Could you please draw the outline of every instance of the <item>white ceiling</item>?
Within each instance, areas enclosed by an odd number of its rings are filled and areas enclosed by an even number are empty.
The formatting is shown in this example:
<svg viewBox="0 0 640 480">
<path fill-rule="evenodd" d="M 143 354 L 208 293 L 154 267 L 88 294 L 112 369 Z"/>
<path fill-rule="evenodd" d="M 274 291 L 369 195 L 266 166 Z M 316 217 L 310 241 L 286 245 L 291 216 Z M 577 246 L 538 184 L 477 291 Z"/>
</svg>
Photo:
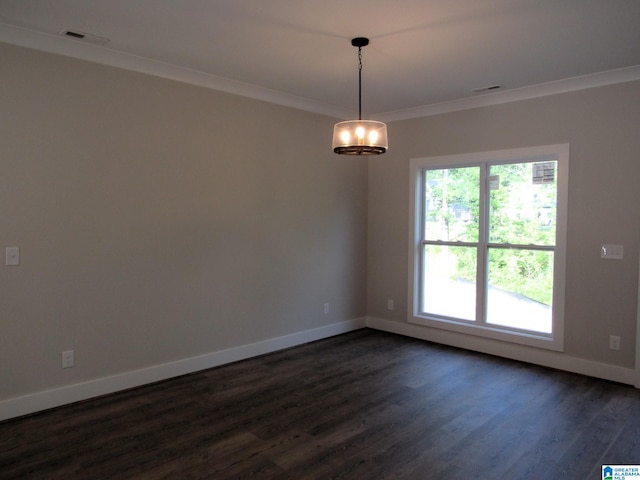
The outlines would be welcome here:
<svg viewBox="0 0 640 480">
<path fill-rule="evenodd" d="M 353 117 L 357 112 L 357 49 L 349 43 L 352 37 L 365 36 L 372 40 L 363 50 L 363 116 L 390 120 L 483 103 L 500 101 L 640 78 L 640 0 L 0 0 L 0 41 L 36 48 L 158 75 L 338 117 Z M 66 29 L 109 39 L 104 46 L 61 35 Z M 499 84 L 502 89 L 476 94 L 473 90 Z"/>
</svg>

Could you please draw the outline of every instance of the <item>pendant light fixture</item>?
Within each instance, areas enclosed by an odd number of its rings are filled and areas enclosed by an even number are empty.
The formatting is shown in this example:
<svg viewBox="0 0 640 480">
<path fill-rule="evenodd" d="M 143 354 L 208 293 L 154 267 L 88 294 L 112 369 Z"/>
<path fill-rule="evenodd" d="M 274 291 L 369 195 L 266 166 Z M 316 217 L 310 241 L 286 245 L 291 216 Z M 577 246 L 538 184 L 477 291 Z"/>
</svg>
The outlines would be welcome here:
<svg viewBox="0 0 640 480">
<path fill-rule="evenodd" d="M 381 122 L 369 120 L 362 120 L 362 47 L 369 45 L 369 38 L 358 37 L 351 40 L 351 44 L 358 48 L 358 56 L 359 106 L 359 115 L 358 120 L 352 120 L 340 122 L 334 125 L 333 142 L 333 151 L 338 154 L 351 155 L 377 155 L 385 153 L 388 147 L 387 129 L 385 124 Z"/>
</svg>

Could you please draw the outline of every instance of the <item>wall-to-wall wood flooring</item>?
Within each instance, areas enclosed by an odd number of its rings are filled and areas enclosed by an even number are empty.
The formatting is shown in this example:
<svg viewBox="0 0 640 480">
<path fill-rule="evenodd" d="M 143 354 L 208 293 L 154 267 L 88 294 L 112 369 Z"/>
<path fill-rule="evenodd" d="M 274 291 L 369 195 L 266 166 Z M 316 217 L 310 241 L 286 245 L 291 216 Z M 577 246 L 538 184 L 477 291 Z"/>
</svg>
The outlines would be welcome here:
<svg viewBox="0 0 640 480">
<path fill-rule="evenodd" d="M 634 388 L 366 329 L 257 358 L 0 423 L 0 478 L 5 479 L 328 479 L 548 479 L 601 479 L 601 464 L 640 464 L 640 392 Z"/>
</svg>

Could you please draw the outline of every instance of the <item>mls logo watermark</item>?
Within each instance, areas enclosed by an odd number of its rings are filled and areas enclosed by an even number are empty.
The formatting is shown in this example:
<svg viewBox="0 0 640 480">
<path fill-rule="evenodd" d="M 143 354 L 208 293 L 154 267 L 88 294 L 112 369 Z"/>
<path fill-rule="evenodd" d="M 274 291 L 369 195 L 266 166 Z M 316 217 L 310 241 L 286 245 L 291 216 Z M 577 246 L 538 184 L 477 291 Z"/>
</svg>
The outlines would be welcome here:
<svg viewBox="0 0 640 480">
<path fill-rule="evenodd" d="M 640 465 L 602 465 L 602 480 L 640 480 Z"/>
</svg>

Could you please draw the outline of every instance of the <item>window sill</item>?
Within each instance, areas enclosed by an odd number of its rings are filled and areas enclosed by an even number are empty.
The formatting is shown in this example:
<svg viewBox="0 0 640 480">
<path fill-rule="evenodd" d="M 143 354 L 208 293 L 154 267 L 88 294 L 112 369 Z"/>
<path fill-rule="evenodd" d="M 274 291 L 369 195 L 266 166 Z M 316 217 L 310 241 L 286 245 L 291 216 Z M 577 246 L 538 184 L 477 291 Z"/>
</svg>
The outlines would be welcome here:
<svg viewBox="0 0 640 480">
<path fill-rule="evenodd" d="M 492 339 L 505 342 L 561 352 L 564 351 L 563 343 L 557 334 L 554 339 L 551 335 L 540 333 L 506 329 L 502 327 L 494 327 L 490 325 L 467 322 L 431 317 L 423 315 L 410 315 L 408 319 L 409 323 L 428 327 L 441 329 L 469 335 Z"/>
</svg>

